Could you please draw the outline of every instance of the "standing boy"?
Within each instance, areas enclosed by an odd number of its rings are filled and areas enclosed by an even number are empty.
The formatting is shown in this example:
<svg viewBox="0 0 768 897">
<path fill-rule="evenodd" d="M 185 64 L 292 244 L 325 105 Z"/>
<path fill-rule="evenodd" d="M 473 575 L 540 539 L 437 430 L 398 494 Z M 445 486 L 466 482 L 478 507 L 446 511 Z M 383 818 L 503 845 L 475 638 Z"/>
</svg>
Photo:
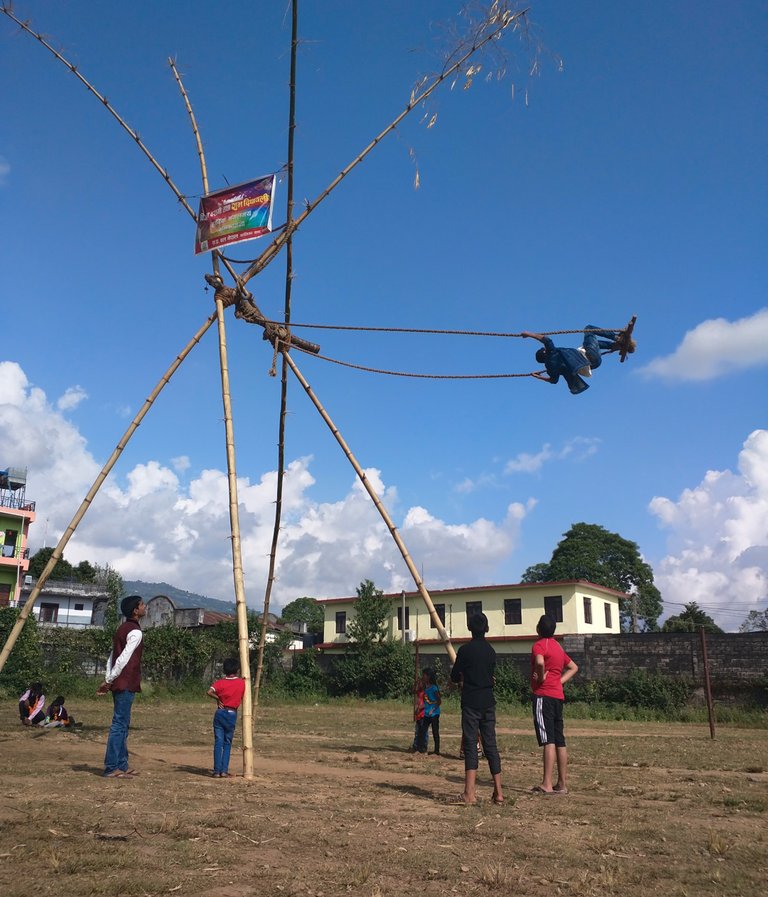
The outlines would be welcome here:
<svg viewBox="0 0 768 897">
<path fill-rule="evenodd" d="M 494 783 L 492 801 L 500 805 L 503 801 L 501 781 L 501 764 L 496 741 L 495 722 L 495 699 L 493 691 L 496 655 L 494 650 L 484 637 L 489 628 L 486 615 L 479 612 L 470 618 L 468 627 L 472 635 L 471 641 L 460 647 L 451 674 L 451 680 L 455 683 L 463 682 L 461 696 L 462 720 L 462 738 L 465 766 L 465 784 L 463 793 L 454 798 L 459 803 L 476 804 L 476 782 L 478 766 L 478 732 Z"/>
<path fill-rule="evenodd" d="M 427 753 L 428 741 L 428 731 L 423 729 L 424 711 L 425 707 L 424 696 L 424 687 L 423 676 L 419 676 L 415 681 L 413 689 L 414 700 L 413 704 L 414 736 L 410 752 Z"/>
<path fill-rule="evenodd" d="M 423 731 L 422 744 L 425 753 L 427 749 L 428 733 L 431 726 L 434 745 L 434 755 L 440 755 L 440 717 L 441 697 L 434 669 L 425 667 L 422 674 L 424 693 L 424 716 L 421 724 Z"/>
<path fill-rule="evenodd" d="M 114 705 L 113 716 L 106 747 L 104 776 L 111 778 L 132 778 L 137 774 L 135 769 L 129 768 L 127 742 L 130 724 L 132 706 L 135 694 L 141 692 L 141 659 L 143 651 L 143 637 L 139 621 L 146 613 L 146 606 L 141 596 L 128 596 L 121 603 L 121 611 L 126 619 L 115 632 L 112 651 L 107 663 L 105 679 L 96 691 L 99 696 L 111 691 Z"/>
<path fill-rule="evenodd" d="M 567 751 L 564 735 L 563 712 L 564 698 L 563 685 L 577 673 L 578 667 L 554 638 L 556 623 L 553 617 L 546 614 L 541 616 L 536 629 L 540 639 L 533 645 L 531 657 L 531 683 L 533 695 L 533 713 L 534 725 L 539 746 L 543 748 L 543 777 L 541 785 L 535 786 L 532 791 L 547 794 L 567 794 Z M 555 762 L 557 766 L 558 777 L 553 786 Z"/>
<path fill-rule="evenodd" d="M 239 661 L 235 658 L 226 658 L 223 663 L 224 678 L 215 681 L 206 693 L 217 701 L 217 708 L 213 719 L 214 741 L 214 760 L 212 778 L 229 778 L 228 769 L 232 744 L 237 722 L 237 712 L 244 696 L 245 682 L 239 675 Z"/>
</svg>

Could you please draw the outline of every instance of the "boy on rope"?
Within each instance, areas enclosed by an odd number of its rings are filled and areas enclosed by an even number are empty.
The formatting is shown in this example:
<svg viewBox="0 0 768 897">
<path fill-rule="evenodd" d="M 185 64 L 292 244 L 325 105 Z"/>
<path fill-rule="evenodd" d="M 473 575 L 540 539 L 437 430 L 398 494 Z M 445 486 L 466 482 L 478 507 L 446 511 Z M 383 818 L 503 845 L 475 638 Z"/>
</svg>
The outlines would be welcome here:
<svg viewBox="0 0 768 897">
<path fill-rule="evenodd" d="M 541 334 L 524 331 L 520 335 L 539 340 L 544 346 L 535 353 L 536 361 L 545 365 L 546 373 L 536 372 L 532 376 L 555 385 L 562 376 L 568 385 L 570 392 L 576 396 L 590 387 L 582 377 L 590 377 L 593 370 L 601 365 L 601 350 L 614 351 L 619 348 L 616 343 L 620 335 L 619 331 L 603 330 L 590 324 L 585 327 L 585 331 L 582 346 L 578 348 L 557 347 L 549 337 Z"/>
</svg>

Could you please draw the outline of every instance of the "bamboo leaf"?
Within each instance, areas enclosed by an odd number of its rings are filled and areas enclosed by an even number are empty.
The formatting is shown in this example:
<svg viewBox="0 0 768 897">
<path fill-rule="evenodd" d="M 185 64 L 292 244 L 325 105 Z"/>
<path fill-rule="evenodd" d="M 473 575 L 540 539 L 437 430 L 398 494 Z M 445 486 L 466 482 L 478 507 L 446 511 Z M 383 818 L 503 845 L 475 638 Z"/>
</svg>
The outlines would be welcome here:
<svg viewBox="0 0 768 897">
<path fill-rule="evenodd" d="M 437 118 L 437 113 L 433 114 L 427 126 L 427 129 L 431 129 L 436 122 Z"/>
</svg>

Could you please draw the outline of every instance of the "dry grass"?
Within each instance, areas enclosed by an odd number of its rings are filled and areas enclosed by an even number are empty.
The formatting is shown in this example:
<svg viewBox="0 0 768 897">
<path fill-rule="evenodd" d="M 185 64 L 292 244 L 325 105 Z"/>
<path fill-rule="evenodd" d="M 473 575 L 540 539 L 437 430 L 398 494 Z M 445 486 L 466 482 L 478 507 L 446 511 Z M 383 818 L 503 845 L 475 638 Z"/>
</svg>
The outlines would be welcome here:
<svg viewBox="0 0 768 897">
<path fill-rule="evenodd" d="M 130 759 L 143 773 L 133 781 L 104 780 L 100 775 L 110 710 L 107 702 L 82 702 L 72 710 L 87 723 L 81 733 L 29 732 L 19 725 L 12 702 L 0 711 L 0 893 L 7 897 L 68 893 L 83 897 L 184 894 L 196 897 L 249 897 L 258 895 L 403 897 L 420 891 L 427 895 L 567 895 L 571 897 L 722 895 L 752 897 L 764 894 L 768 867 L 768 731 L 720 728 L 713 743 L 705 726 L 575 721 L 569 728 L 571 795 L 551 798 L 529 793 L 539 774 L 540 757 L 526 719 L 499 716 L 507 805 L 493 806 L 487 768 L 480 771 L 480 804 L 470 808 L 450 806 L 445 799 L 461 790 L 463 772 L 457 757 L 458 719 L 451 708 L 442 722 L 444 757 L 415 757 L 405 752 L 413 733 L 407 708 L 391 704 L 350 704 L 261 708 L 255 738 L 255 780 L 207 778 L 211 750 L 210 707 L 201 705 L 139 701 L 135 707 Z M 241 771 L 237 742 L 232 772 Z"/>
</svg>

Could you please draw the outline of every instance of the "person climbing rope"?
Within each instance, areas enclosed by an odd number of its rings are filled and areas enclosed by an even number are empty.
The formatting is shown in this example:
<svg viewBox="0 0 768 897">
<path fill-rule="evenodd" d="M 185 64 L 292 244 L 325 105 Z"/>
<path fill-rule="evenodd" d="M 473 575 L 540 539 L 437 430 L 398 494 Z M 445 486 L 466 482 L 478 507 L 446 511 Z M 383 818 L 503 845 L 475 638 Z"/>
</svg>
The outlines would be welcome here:
<svg viewBox="0 0 768 897">
<path fill-rule="evenodd" d="M 537 350 L 535 357 L 538 362 L 545 365 L 546 373 L 534 371 L 533 376 L 545 382 L 556 384 L 562 375 L 573 395 L 579 394 L 590 387 L 582 377 L 590 377 L 593 370 L 602 364 L 601 350 L 607 352 L 622 351 L 622 359 L 627 352 L 634 352 L 635 346 L 634 341 L 628 335 L 628 342 L 624 338 L 625 331 L 604 330 L 593 325 L 586 325 L 581 348 L 557 347 L 550 338 L 542 334 L 523 331 L 520 336 L 539 340 L 543 344 L 543 348 Z"/>
</svg>

